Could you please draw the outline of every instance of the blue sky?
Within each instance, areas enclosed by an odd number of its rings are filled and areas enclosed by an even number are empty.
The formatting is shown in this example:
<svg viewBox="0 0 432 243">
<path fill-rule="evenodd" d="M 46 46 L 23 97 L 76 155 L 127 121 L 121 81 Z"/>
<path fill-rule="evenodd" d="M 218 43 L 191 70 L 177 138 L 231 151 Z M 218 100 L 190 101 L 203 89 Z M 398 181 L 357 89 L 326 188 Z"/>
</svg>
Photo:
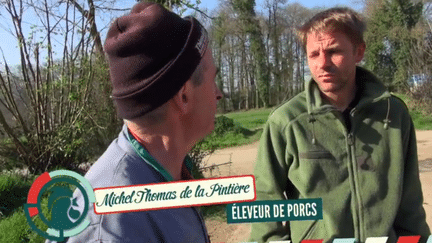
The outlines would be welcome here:
<svg viewBox="0 0 432 243">
<path fill-rule="evenodd" d="M 4 55 L 6 60 L 9 65 L 13 66 L 19 64 L 20 62 L 16 39 L 12 36 L 5 30 L 14 28 L 7 25 L 10 21 L 4 11 L 4 9 L 0 9 L 0 37 L 2 41 L 0 43 L 0 47 L 3 53 L 0 53 Z M 288 5 L 290 3 L 297 2 L 301 4 L 306 7 L 311 8 L 315 7 L 326 8 L 343 5 L 344 6 L 348 6 L 356 10 L 361 11 L 362 7 L 360 3 L 359 5 L 360 0 L 311 0 L 307 1 L 291 0 L 287 0 Z M 218 0 L 202 0 L 200 7 L 207 8 L 210 12 L 218 6 Z M 134 0 L 120 0 L 116 1 L 117 8 L 130 8 L 137 2 Z M 265 0 L 256 0 L 257 7 L 258 11 L 264 4 Z M 27 20 L 28 23 L 23 33 L 29 32 L 31 20 Z M 103 16 L 104 18 L 104 22 L 108 23 L 111 18 L 116 16 L 108 16 L 108 13 L 107 16 Z M 3 65 L 3 58 L 0 56 L 0 69 Z M 98 25 L 98 28 L 102 28 L 103 26 Z M 105 37 L 103 34 L 102 36 L 103 40 Z M 117 12 L 117 16 L 121 15 Z M 194 3 L 194 0 L 190 1 Z"/>
<path fill-rule="evenodd" d="M 308 8 L 318 7 L 323 8 L 328 8 L 341 5 L 350 7 L 355 9 L 356 10 L 361 10 L 363 6 L 359 3 L 362 1 L 356 0 L 306 0 L 302 1 L 296 0 L 287 0 L 287 4 L 297 2 Z M 202 0 L 201 6 L 204 7 L 208 8 L 209 10 L 213 9 L 218 6 L 218 1 L 216 0 Z M 258 7 L 264 4 L 265 0 L 255 0 Z"/>
</svg>

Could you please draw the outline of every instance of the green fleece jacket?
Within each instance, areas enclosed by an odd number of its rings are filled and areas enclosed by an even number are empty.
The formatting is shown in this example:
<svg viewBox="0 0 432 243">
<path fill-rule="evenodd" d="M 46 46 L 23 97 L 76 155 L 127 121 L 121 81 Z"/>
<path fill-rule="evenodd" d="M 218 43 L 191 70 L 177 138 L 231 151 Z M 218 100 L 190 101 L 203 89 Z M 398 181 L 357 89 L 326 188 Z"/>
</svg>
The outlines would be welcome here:
<svg viewBox="0 0 432 243">
<path fill-rule="evenodd" d="M 422 205 L 423 199 L 419 177 L 415 130 L 405 104 L 387 91 L 384 85 L 365 69 L 357 68 L 356 75 L 356 83 L 363 90 L 359 102 L 349 115 L 352 129 L 348 130 L 342 113 L 323 99 L 316 83 L 312 80 L 306 84 L 306 90 L 281 106 L 270 115 L 261 139 L 255 169 L 257 200 L 278 200 L 312 198 L 323 198 L 323 219 L 315 221 L 303 221 L 256 223 L 252 225 L 251 240 L 261 242 L 272 240 L 290 240 L 294 243 L 299 243 L 304 239 L 323 239 L 327 242 L 332 242 L 334 238 L 355 238 L 360 242 L 365 242 L 367 237 L 389 236 L 388 243 L 396 242 L 400 235 L 421 235 L 424 241 L 431 234 L 425 219 L 425 212 Z"/>
</svg>

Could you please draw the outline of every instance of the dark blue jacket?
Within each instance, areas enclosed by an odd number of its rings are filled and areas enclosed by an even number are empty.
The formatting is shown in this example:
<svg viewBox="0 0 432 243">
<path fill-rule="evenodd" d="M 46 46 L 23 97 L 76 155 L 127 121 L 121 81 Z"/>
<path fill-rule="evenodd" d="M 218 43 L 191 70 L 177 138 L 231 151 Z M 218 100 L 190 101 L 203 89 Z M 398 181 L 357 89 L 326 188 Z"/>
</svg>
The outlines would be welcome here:
<svg viewBox="0 0 432 243">
<path fill-rule="evenodd" d="M 93 204 L 90 206 L 88 217 L 92 223 L 82 232 L 68 239 L 67 243 L 90 242 L 110 242 L 114 243 L 121 242 L 146 242 L 179 242 L 190 243 L 209 242 L 209 238 L 205 226 L 204 221 L 196 208 L 182 208 L 146 211 L 122 213 L 99 215 L 94 214 Z M 124 126 L 117 139 L 114 140 L 105 152 L 90 169 L 85 176 L 93 188 L 133 185 L 165 182 L 168 180 L 147 161 L 143 159 L 136 153 L 128 140 L 128 128 Z M 82 208 L 83 204 L 82 194 L 76 192 L 78 205 Z"/>
</svg>

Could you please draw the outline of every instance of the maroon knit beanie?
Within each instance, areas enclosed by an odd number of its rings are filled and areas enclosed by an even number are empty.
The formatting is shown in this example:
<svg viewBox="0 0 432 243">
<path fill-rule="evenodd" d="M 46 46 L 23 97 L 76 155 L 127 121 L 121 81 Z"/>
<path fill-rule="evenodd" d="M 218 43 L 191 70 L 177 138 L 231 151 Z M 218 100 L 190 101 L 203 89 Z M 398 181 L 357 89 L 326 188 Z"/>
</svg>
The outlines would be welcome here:
<svg viewBox="0 0 432 243">
<path fill-rule="evenodd" d="M 196 19 L 192 17 L 182 18 L 167 10 L 163 6 L 153 3 L 138 3 L 133 8 L 130 14 L 116 19 L 109 29 L 104 47 L 108 57 L 111 81 L 113 86 L 112 96 L 116 104 L 119 118 L 130 119 L 135 118 L 155 109 L 163 104 L 173 97 L 190 77 L 200 62 L 207 48 L 208 40 L 206 31 Z"/>
</svg>

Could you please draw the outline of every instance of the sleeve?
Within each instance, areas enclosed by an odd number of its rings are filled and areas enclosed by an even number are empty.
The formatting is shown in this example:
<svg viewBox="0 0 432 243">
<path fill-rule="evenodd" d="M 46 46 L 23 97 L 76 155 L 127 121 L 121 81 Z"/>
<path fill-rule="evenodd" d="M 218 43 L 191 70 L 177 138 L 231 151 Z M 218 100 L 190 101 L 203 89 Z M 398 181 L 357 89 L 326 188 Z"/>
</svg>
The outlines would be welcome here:
<svg viewBox="0 0 432 243">
<path fill-rule="evenodd" d="M 407 235 L 421 235 L 421 242 L 425 242 L 430 235 L 430 230 L 426 222 L 425 215 L 425 211 L 423 207 L 423 197 L 420 179 L 419 178 L 419 173 L 417 151 L 415 131 L 414 127 L 410 118 L 409 119 L 409 127 L 404 135 L 404 149 L 405 161 L 403 189 L 402 196 L 398 213 L 396 217 L 394 227 L 398 236 Z"/>
<path fill-rule="evenodd" d="M 290 164 L 290 158 L 286 156 L 286 137 L 281 127 L 273 123 L 269 120 L 265 126 L 265 127 L 260 141 L 254 173 L 256 181 L 256 186 L 257 200 L 286 200 L 287 198 L 284 194 L 288 180 L 288 164 Z M 265 222 L 263 223 L 253 223 L 251 233 L 251 241 L 258 242 L 266 242 L 270 240 L 289 240 L 289 225 L 278 222 Z"/>
</svg>

